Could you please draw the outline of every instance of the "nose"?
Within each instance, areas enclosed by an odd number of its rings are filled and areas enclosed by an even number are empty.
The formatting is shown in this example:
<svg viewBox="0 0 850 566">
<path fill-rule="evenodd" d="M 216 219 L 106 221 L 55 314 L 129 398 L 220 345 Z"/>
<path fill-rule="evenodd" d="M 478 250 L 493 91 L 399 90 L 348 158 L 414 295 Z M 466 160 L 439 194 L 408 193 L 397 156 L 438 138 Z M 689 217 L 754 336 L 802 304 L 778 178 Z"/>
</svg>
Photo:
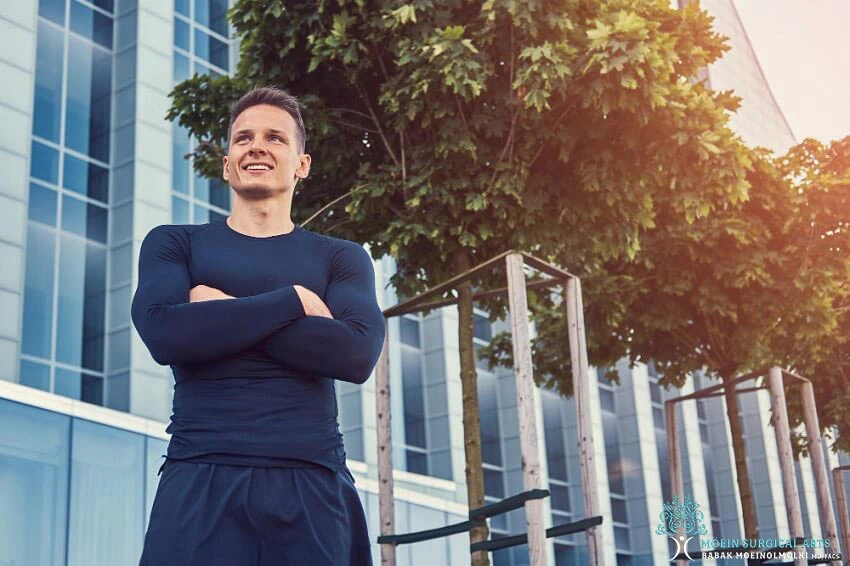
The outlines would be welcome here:
<svg viewBox="0 0 850 566">
<path fill-rule="evenodd" d="M 264 142 L 259 136 L 255 136 L 251 142 L 248 150 L 250 154 L 261 153 L 266 153 L 267 151 L 265 147 Z"/>
</svg>

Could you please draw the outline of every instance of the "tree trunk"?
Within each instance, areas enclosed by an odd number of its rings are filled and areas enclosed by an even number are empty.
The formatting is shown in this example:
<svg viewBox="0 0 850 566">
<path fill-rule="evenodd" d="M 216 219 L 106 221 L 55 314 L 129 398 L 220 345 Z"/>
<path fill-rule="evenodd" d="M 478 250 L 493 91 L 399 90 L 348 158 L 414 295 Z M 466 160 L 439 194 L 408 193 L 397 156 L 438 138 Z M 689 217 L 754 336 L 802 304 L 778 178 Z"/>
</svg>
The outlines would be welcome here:
<svg viewBox="0 0 850 566">
<path fill-rule="evenodd" d="M 724 385 L 724 394 L 726 402 L 727 419 L 729 423 L 737 476 L 737 482 L 739 490 L 743 516 L 743 529 L 745 538 L 758 538 L 758 527 L 754 503 L 749 476 L 743 434 L 743 428 L 738 410 L 736 384 L 732 383 L 735 373 L 731 372 L 726 375 L 720 375 Z"/>
<path fill-rule="evenodd" d="M 473 509 L 484 505 L 484 489 L 479 407 L 477 388 L 477 375 L 473 342 L 473 312 L 472 287 L 470 282 L 464 282 L 458 286 L 459 342 L 465 456 L 466 464 L 465 472 L 468 495 L 468 507 Z M 454 267 L 459 275 L 471 268 L 469 257 L 461 250 L 454 255 Z M 489 528 L 485 526 L 470 529 L 470 543 L 485 541 L 489 538 Z M 471 566 L 489 566 L 489 555 L 487 551 L 471 553 Z"/>
</svg>

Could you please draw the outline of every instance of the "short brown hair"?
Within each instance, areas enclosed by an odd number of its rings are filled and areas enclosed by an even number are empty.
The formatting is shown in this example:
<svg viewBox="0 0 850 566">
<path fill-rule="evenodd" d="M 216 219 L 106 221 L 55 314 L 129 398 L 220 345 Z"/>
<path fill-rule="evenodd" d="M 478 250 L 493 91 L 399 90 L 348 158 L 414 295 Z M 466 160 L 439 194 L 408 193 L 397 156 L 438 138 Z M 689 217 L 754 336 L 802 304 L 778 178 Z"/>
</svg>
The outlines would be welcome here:
<svg viewBox="0 0 850 566">
<path fill-rule="evenodd" d="M 230 119 L 228 127 L 228 143 L 229 145 L 233 124 L 240 114 L 251 107 L 265 104 L 277 107 L 287 112 L 296 123 L 297 129 L 299 151 L 304 154 L 306 145 L 306 132 L 301 113 L 301 108 L 297 98 L 290 94 L 284 89 L 274 86 L 255 88 L 245 94 L 231 106 Z"/>
</svg>

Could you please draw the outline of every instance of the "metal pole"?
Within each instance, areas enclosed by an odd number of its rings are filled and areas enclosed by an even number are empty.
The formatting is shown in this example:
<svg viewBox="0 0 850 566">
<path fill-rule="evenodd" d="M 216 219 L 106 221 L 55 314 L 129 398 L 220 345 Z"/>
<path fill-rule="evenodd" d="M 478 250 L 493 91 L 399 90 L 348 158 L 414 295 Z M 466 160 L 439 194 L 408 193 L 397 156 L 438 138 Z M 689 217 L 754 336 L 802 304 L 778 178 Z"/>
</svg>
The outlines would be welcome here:
<svg viewBox="0 0 850 566">
<path fill-rule="evenodd" d="M 790 437 L 790 431 L 781 368 L 772 366 L 769 371 L 769 385 L 778 455 L 780 460 L 783 482 L 784 496 L 789 523 L 790 533 L 792 540 L 803 536 L 803 529 L 802 518 Z M 805 566 L 807 559 L 800 553 L 795 553 L 795 566 Z"/>
<path fill-rule="evenodd" d="M 534 401 L 534 384 L 529 327 L 529 319 L 522 254 L 518 253 L 511 253 L 506 258 L 507 282 L 512 336 L 520 441 L 524 490 L 540 489 L 541 483 L 540 448 L 538 442 Z M 539 499 L 525 501 L 525 510 L 528 541 L 529 560 L 531 566 L 546 566 L 547 560 L 543 501 Z"/>
<path fill-rule="evenodd" d="M 380 517 L 380 535 L 394 535 L 394 510 L 391 417 L 388 347 L 388 335 L 384 341 L 382 351 L 376 369 L 376 390 L 378 454 L 379 511 Z M 396 549 L 394 544 L 381 544 L 381 566 L 396 566 Z"/>
<path fill-rule="evenodd" d="M 848 509 L 847 497 L 842 477 L 842 468 L 836 468 L 832 470 L 834 486 L 836 497 L 837 508 L 840 520 L 842 531 L 843 543 L 842 547 L 843 551 L 843 557 L 846 563 L 850 555 L 850 525 L 850 513 Z"/>
<path fill-rule="evenodd" d="M 581 476 L 585 513 L 589 517 L 601 515 L 599 496 L 596 483 L 597 471 L 594 446 L 592 418 L 594 408 L 591 402 L 586 343 L 580 279 L 573 277 L 567 280 L 566 291 L 566 303 L 575 403 L 577 414 L 578 439 Z M 604 566 L 603 530 L 598 526 L 587 530 L 588 558 L 590 566 Z"/>
<path fill-rule="evenodd" d="M 809 380 L 802 382 L 801 388 L 805 425 L 809 443 L 809 451 L 814 473 L 817 491 L 818 501 L 824 531 L 823 535 L 830 540 L 831 547 L 830 552 L 839 553 L 843 547 L 846 553 L 847 548 L 843 544 L 840 548 L 837 534 L 835 518 L 829 488 L 829 476 L 824 457 L 813 386 Z"/>
</svg>

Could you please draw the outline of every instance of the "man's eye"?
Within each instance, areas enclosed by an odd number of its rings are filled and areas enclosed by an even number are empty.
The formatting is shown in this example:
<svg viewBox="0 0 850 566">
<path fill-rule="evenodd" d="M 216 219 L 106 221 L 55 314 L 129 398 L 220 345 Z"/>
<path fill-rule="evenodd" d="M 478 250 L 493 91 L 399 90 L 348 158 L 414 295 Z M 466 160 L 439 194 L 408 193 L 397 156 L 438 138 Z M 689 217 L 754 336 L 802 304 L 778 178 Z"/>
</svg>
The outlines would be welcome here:
<svg viewBox="0 0 850 566">
<path fill-rule="evenodd" d="M 239 143 L 250 140 L 249 139 L 249 137 L 247 136 L 241 136 L 236 139 L 237 143 Z"/>
<path fill-rule="evenodd" d="M 282 137 L 276 135 L 272 135 L 270 138 L 271 140 L 283 142 L 284 141 Z"/>
</svg>

